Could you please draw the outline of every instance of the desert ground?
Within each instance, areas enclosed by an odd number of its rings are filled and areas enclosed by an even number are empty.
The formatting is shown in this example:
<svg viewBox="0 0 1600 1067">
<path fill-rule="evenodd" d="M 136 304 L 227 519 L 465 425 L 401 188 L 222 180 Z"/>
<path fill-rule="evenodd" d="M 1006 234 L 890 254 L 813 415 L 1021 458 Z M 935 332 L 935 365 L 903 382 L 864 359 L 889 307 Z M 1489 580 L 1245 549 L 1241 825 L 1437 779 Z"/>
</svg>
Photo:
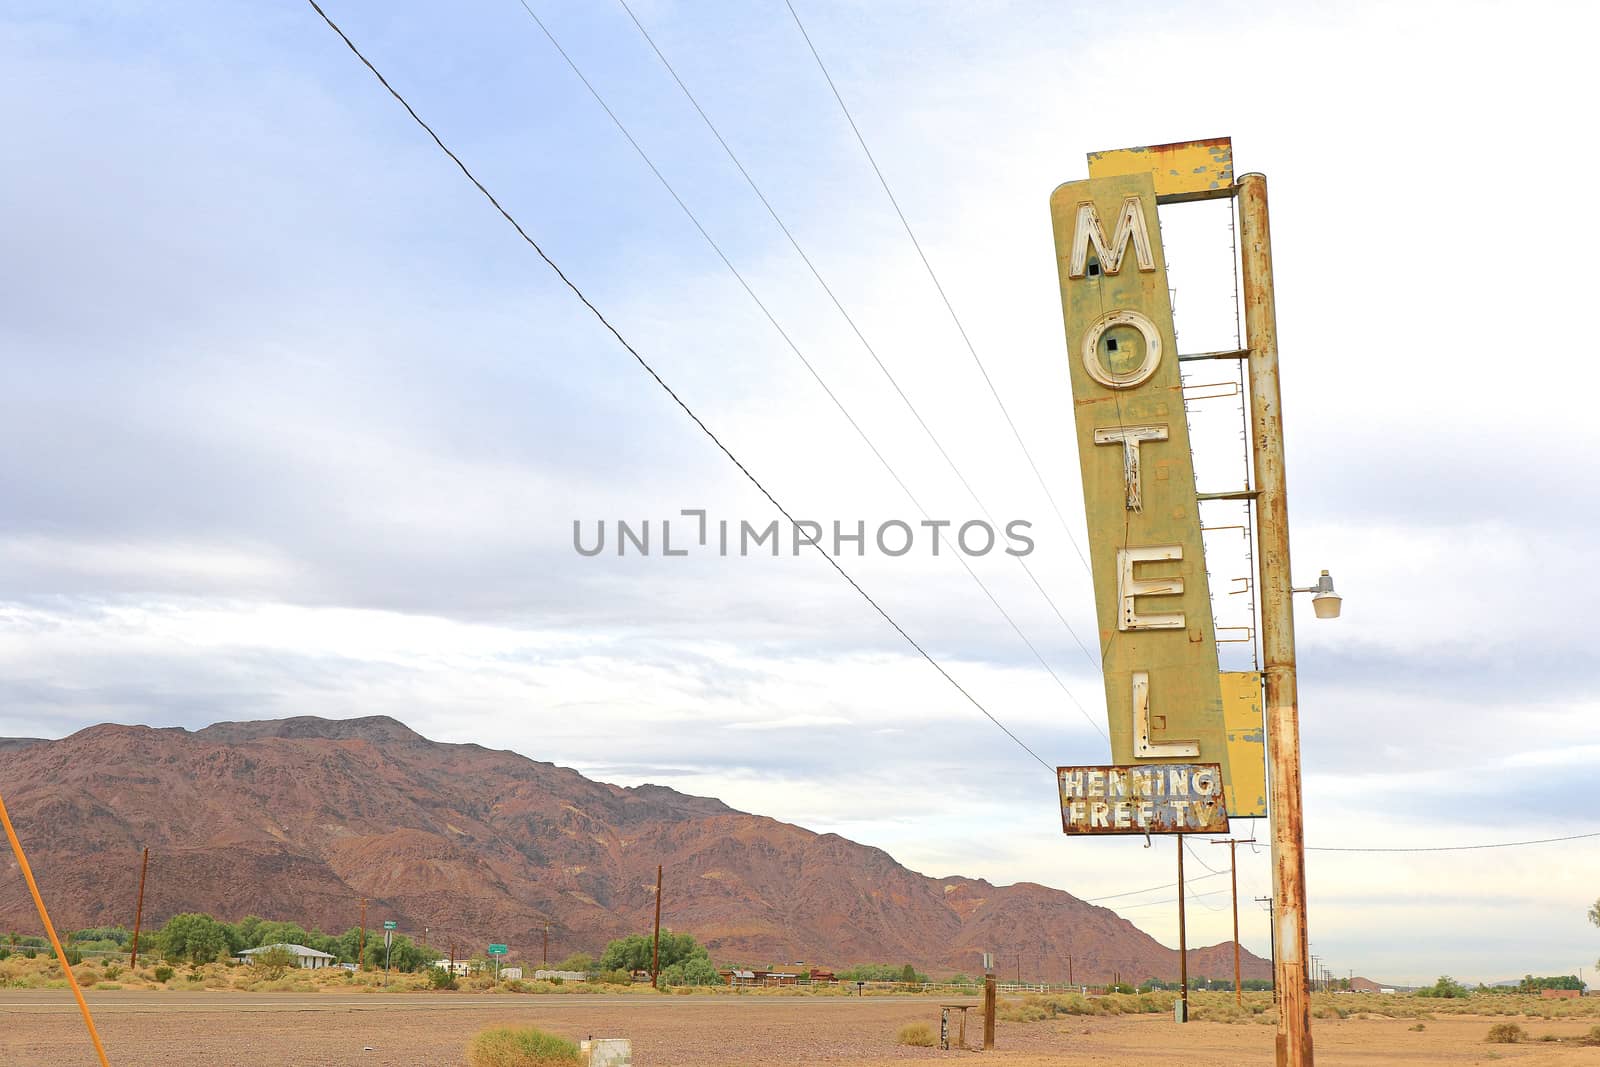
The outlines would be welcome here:
<svg viewBox="0 0 1600 1067">
<path fill-rule="evenodd" d="M 256 1067 L 267 1063 L 289 1067 L 410 1067 L 417 1064 L 463 1065 L 466 1041 L 481 1027 L 502 1024 L 533 1025 L 568 1037 L 623 1036 L 633 1039 L 637 1067 L 756 1067 L 760 1065 L 851 1064 L 867 1067 L 969 1058 L 1024 1067 L 1064 1064 L 1182 1063 L 1189 1067 L 1272 1063 L 1273 1026 L 1196 1021 L 1179 1027 L 1166 1016 L 1074 1016 L 999 1024 L 997 1049 L 989 1054 L 904 1047 L 895 1043 L 896 1030 L 910 1022 L 938 1023 L 939 1001 L 914 998 L 641 997 L 637 996 L 529 997 L 481 995 L 239 993 L 224 991 L 141 992 L 128 990 L 88 993 L 111 1063 L 120 1067 Z M 1600 1047 L 1540 1040 L 1548 1035 L 1574 1042 L 1595 1025 L 1595 1019 L 1449 1015 L 1426 1020 L 1367 1017 L 1316 1021 L 1318 1064 L 1371 1066 L 1420 1064 L 1600 1065 Z M 96 1060 L 68 991 L 0 989 L 0 1063 L 17 1067 L 92 1067 Z M 1485 1043 L 1491 1024 L 1519 1021 L 1531 1040 L 1516 1044 Z M 975 1045 L 980 1037 L 975 1011 L 967 1037 Z"/>
</svg>

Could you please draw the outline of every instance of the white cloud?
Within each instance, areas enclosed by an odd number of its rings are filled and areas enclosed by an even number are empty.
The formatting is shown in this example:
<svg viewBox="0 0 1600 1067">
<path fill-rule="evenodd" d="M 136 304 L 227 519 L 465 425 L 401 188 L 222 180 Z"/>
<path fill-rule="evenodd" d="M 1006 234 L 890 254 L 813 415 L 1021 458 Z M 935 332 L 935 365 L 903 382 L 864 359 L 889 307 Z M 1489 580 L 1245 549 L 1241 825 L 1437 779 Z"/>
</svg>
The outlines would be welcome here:
<svg viewBox="0 0 1600 1067">
<path fill-rule="evenodd" d="M 391 713 L 436 738 L 509 746 L 617 781 L 656 780 L 887 848 L 918 870 L 1044 881 L 1088 897 L 1171 881 L 1172 848 L 1060 840 L 1043 772 L 964 702 L 822 563 L 807 559 L 580 560 L 570 549 L 571 520 L 669 518 L 686 506 L 763 522 L 771 509 L 565 293 L 315 22 L 286 11 L 189 14 L 182 35 L 153 32 L 172 13 L 151 7 L 130 24 L 11 19 L 0 55 L 20 86 L 5 114 L 28 157 L 0 170 L 6 201 L 29 204 L 0 277 L 0 345 L 25 356 L 0 402 L 0 486 L 9 504 L 0 549 L 0 663 L 8 680 L 0 732 L 59 735 L 99 719 L 189 724 L 262 715 Z M 1309 835 L 1316 841 L 1402 843 L 1548 835 L 1550 794 L 1579 790 L 1600 746 L 1597 681 L 1570 575 L 1593 541 L 1595 422 L 1568 411 L 1591 377 L 1589 353 L 1559 327 L 1588 304 L 1597 221 L 1562 198 L 1596 160 L 1565 101 L 1583 100 L 1593 13 L 1571 5 L 1383 4 L 1060 9 L 1059 5 L 818 5 L 804 14 L 1065 515 L 1058 523 L 793 29 L 766 8 L 652 6 L 643 16 L 995 517 L 1033 520 L 1037 579 L 1092 648 L 1090 585 L 1070 545 L 1083 528 L 1045 197 L 1093 149 L 1231 132 L 1241 166 L 1271 174 L 1297 569 L 1335 571 L 1347 617 L 1300 628 Z M 920 516 L 515 8 L 395 13 L 353 6 L 348 28 L 718 434 L 798 516 L 824 521 Z M 1392 980 L 1570 969 L 1595 954 L 1580 912 L 1593 893 L 1592 848 L 1515 854 L 1312 857 L 1312 940 L 1332 963 Z M 616 11 L 555 11 L 554 26 L 931 516 L 961 520 L 980 511 Z M 1095 762 L 1104 743 L 952 559 L 845 559 L 865 588 L 1047 760 Z M 1184 347 L 1225 347 L 1234 333 L 1223 214 L 1196 206 L 1163 220 Z M 973 565 L 1092 718 L 1102 714 L 1098 673 L 1015 562 L 990 556 Z M 1220 399 L 1192 415 L 1203 483 L 1238 480 L 1237 409 Z M 1213 534 L 1213 592 L 1238 621 L 1228 579 L 1249 572 L 1241 544 Z M 1128 899 L 1129 917 L 1170 942 L 1173 918 L 1160 893 Z M 1194 939 L 1224 940 L 1229 916 L 1207 896 L 1190 913 Z M 1265 855 L 1243 859 L 1249 895 L 1266 891 Z M 1462 931 L 1515 926 L 1517 936 L 1463 945 Z M 1259 912 L 1245 939 L 1266 951 Z"/>
</svg>

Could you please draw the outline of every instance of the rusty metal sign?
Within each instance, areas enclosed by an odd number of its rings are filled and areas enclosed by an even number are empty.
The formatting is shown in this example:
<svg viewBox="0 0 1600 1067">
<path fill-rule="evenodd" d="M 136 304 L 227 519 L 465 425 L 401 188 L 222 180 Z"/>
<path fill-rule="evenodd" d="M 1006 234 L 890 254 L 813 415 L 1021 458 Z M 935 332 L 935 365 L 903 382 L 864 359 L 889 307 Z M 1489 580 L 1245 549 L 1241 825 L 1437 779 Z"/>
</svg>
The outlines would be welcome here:
<svg viewBox="0 0 1600 1067">
<path fill-rule="evenodd" d="M 1156 182 L 1148 171 L 1064 184 L 1051 198 L 1101 648 L 1112 761 L 1122 764 L 1210 763 L 1230 768 L 1214 623 L 1160 228 L 1156 222 Z"/>
<path fill-rule="evenodd" d="M 1057 772 L 1064 833 L 1074 835 L 1127 834 L 1220 833 L 1229 829 L 1222 768 L 1216 763 L 1164 763 L 1134 766 L 1058 767 Z"/>
<path fill-rule="evenodd" d="M 1226 197 L 1233 195 L 1234 174 L 1231 139 L 1224 137 L 1200 140 L 1088 153 L 1088 171 L 1091 179 L 1131 174 L 1149 173 L 1153 178 L 1157 202 L 1163 204 Z"/>
</svg>

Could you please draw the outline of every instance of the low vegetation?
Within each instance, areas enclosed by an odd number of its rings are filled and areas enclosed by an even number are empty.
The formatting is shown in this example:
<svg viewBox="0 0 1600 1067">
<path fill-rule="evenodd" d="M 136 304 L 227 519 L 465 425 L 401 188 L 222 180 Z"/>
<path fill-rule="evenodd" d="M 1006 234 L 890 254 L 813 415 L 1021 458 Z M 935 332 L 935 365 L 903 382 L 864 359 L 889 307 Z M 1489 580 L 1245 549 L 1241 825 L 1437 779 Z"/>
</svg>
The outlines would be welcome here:
<svg viewBox="0 0 1600 1067">
<path fill-rule="evenodd" d="M 498 1027 L 481 1031 L 470 1042 L 467 1049 L 467 1061 L 471 1067 L 561 1067 L 579 1064 L 579 1049 L 575 1043 L 530 1027 Z"/>
<path fill-rule="evenodd" d="M 896 1037 L 897 1044 L 918 1047 L 933 1047 L 936 1043 L 935 1035 L 930 1025 L 925 1023 L 911 1023 L 900 1028 Z"/>
<path fill-rule="evenodd" d="M 1486 1038 L 1488 1043 L 1506 1044 L 1522 1042 L 1526 1040 L 1528 1036 L 1527 1032 L 1519 1025 L 1514 1023 L 1499 1023 L 1491 1027 Z"/>
</svg>

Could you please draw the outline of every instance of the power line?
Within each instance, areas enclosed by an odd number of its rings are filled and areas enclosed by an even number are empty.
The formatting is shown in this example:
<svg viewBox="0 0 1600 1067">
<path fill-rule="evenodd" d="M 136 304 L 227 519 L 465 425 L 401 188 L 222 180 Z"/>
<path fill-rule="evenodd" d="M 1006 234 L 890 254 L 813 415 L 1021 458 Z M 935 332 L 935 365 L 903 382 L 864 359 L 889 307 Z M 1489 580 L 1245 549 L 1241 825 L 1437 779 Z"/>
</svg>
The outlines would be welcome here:
<svg viewBox="0 0 1600 1067">
<path fill-rule="evenodd" d="M 784 0 L 810 51 L 910 239 L 966 347 L 970 353 L 1012 433 L 1086 571 L 1092 570 L 1023 438 L 980 357 L 945 290 L 868 146 L 850 111 L 791 1 Z"/>
<path fill-rule="evenodd" d="M 360 61 L 509 224 L 618 342 L 758 491 L 794 526 L 794 518 L 642 356 L 516 220 L 365 56 L 315 0 L 306 0 Z M 819 554 L 902 638 L 969 702 L 1029 755 L 1053 774 L 1055 769 L 1019 738 L 969 692 L 936 660 L 819 545 L 813 544 Z"/>
<path fill-rule="evenodd" d="M 1178 898 L 1172 898 L 1161 900 L 1151 901 L 1121 906 L 1118 910 L 1122 911 L 1151 906 L 1175 903 Z M 1230 890 L 1217 890 L 1199 894 L 1190 894 L 1186 895 L 1186 900 L 1197 900 L 1202 898 L 1226 894 Z"/>
<path fill-rule="evenodd" d="M 1122 892 L 1091 898 L 1083 898 L 1083 903 L 1091 903 L 1145 893 L 1163 890 L 1177 887 L 1180 883 L 1175 882 L 1142 889 Z M 1185 879 L 1186 883 L 1192 884 L 1193 882 L 1219 876 L 1226 872 L 1213 872 L 1213 873 Z"/>
<path fill-rule="evenodd" d="M 764 316 L 822 389 L 906 496 L 929 523 L 934 522 L 918 499 L 859 423 L 851 414 L 789 334 L 779 322 L 693 212 L 598 91 L 562 46 L 544 21 L 539 17 L 526 0 L 519 0 L 520 5 L 544 34 L 551 44 L 650 170 L 737 281 Z M 1071 691 L 1038 649 L 1022 630 L 1020 626 L 966 561 L 962 552 L 954 551 L 952 555 L 980 588 L 1047 672 L 1092 728 L 1105 737 L 1105 732 Z M 935 525 L 934 534 L 936 542 L 946 543 Z M 1035 578 L 1035 584 L 1049 601 L 1049 596 Z M 1078 640 L 1079 647 L 1089 656 L 1087 648 Z M 1057 608 L 1057 615 L 1066 626 L 1066 621 Z M 1077 640 L 1077 636 L 1068 624 L 1069 633 Z M 1024 569 L 1032 576 L 1032 571 L 1024 565 Z M 1054 609 L 1054 602 L 1049 602 Z M 1090 659 L 1095 662 L 1091 654 Z M 886 376 L 888 371 L 884 368 Z"/>
<path fill-rule="evenodd" d="M 1465 845 L 1412 847 L 1324 847 L 1306 846 L 1307 851 L 1350 853 L 1423 853 L 1482 850 L 1566 842 L 1600 837 L 1600 831 L 1579 834 L 1539 839 Z"/>
<path fill-rule="evenodd" d="M 617 0 L 662 64 L 813 276 L 956 477 L 991 523 L 995 524 L 994 517 L 860 328 L 747 169 L 626 0 Z M 1071 637 L 1090 662 L 1098 666 L 1100 661 L 1088 648 L 1023 557 L 1015 558 Z"/>
</svg>

